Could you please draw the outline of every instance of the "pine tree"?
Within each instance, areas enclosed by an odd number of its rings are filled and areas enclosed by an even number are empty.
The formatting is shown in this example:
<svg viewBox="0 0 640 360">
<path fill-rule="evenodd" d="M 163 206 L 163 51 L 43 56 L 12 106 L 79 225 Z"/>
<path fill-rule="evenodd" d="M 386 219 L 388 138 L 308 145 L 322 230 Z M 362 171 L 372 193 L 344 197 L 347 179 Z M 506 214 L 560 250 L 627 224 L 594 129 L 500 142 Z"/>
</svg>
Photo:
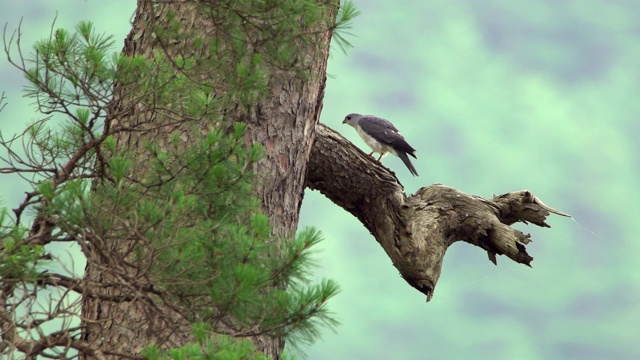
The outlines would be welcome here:
<svg viewBox="0 0 640 360">
<path fill-rule="evenodd" d="M 245 358 L 280 357 L 285 338 L 294 345 L 308 343 L 318 338 L 318 327 L 335 325 L 324 304 L 339 290 L 331 280 L 310 283 L 310 250 L 322 237 L 314 228 L 295 232 L 304 185 L 304 176 L 313 133 L 305 131 L 319 116 L 331 32 L 345 25 L 356 13 L 351 5 L 344 6 L 337 21 L 338 3 L 224 1 L 220 2 L 160 3 L 142 1 L 122 55 L 109 54 L 114 39 L 96 33 L 89 22 L 80 22 L 74 32 L 60 29 L 36 45 L 33 58 L 11 60 L 31 82 L 27 93 L 46 117 L 28 127 L 22 135 L 1 141 L 7 152 L 5 173 L 12 170 L 28 177 L 34 188 L 12 215 L 3 211 L 0 268 L 2 279 L 2 353 L 35 357 L 41 355 L 94 358 L 190 358 L 194 357 Z M 50 248 L 64 242 L 82 250 L 87 265 L 83 274 Z M 27 145 L 27 153 L 21 156 L 14 150 L 19 141 Z M 273 136 L 269 132 L 279 129 L 288 136 Z M 45 324 L 57 320 L 54 331 Z M 45 297 L 46 308 L 38 310 Z"/>
<path fill-rule="evenodd" d="M 318 335 L 318 326 L 336 324 L 324 307 L 338 289 L 332 281 L 310 282 L 309 251 L 321 238 L 314 228 L 296 232 L 304 188 L 316 189 L 358 218 L 382 246 L 404 280 L 431 300 L 448 246 L 461 239 L 485 250 L 493 264 L 500 254 L 527 265 L 534 259 L 525 250 L 531 236 L 509 227 L 517 221 L 544 226 L 548 214 L 568 215 L 548 207 L 526 189 L 486 199 L 437 184 L 422 188 L 408 197 L 394 173 L 378 164 L 331 129 L 319 123 L 331 36 L 344 46 L 348 45 L 340 33 L 357 13 L 348 2 L 340 8 L 337 1 L 265 1 L 239 0 L 168 2 L 141 0 L 122 55 L 109 56 L 110 37 L 95 34 L 90 23 L 81 22 L 74 33 L 60 29 L 36 45 L 34 57 L 9 60 L 24 72 L 32 87 L 27 91 L 45 117 L 14 137 L 0 139 L 5 151 L 3 173 L 18 173 L 34 185 L 18 208 L 0 213 L 0 287 L 0 354 L 31 359 L 40 356 L 110 359 L 123 358 L 281 358 L 285 340 L 294 345 L 314 341 Z M 61 244 L 71 244 L 85 256 L 67 261 L 54 249 Z M 87 261 L 84 272 L 74 263 Z"/>
</svg>

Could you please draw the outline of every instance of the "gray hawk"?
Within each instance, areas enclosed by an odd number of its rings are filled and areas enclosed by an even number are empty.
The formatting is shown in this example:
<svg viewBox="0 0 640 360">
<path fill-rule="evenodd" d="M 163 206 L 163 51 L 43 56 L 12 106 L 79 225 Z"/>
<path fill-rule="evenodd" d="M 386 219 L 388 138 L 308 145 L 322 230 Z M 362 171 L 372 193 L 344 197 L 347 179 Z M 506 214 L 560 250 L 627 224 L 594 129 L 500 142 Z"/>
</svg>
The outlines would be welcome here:
<svg viewBox="0 0 640 360">
<path fill-rule="evenodd" d="M 411 162 L 407 155 L 408 154 L 415 158 L 415 149 L 409 145 L 403 136 L 393 124 L 385 119 L 370 115 L 364 115 L 353 113 L 346 116 L 342 123 L 353 126 L 366 144 L 370 146 L 373 151 L 369 154 L 371 157 L 374 152 L 381 154 L 377 161 L 380 162 L 381 158 L 388 153 L 392 153 L 400 158 L 414 176 L 418 176 L 417 171 Z"/>
</svg>

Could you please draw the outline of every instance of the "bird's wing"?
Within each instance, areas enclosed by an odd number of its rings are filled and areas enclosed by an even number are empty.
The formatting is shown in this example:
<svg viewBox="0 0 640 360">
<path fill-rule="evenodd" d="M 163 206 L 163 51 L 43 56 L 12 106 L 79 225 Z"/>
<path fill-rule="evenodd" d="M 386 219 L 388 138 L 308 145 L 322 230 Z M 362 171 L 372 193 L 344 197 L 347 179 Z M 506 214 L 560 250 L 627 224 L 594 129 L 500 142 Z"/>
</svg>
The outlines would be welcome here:
<svg viewBox="0 0 640 360">
<path fill-rule="evenodd" d="M 414 153 L 416 150 L 408 144 L 402 135 L 392 123 L 382 118 L 367 115 L 362 117 L 358 123 L 362 130 L 383 144 L 388 145 L 399 151 L 410 154 L 411 156 L 415 157 Z"/>
</svg>

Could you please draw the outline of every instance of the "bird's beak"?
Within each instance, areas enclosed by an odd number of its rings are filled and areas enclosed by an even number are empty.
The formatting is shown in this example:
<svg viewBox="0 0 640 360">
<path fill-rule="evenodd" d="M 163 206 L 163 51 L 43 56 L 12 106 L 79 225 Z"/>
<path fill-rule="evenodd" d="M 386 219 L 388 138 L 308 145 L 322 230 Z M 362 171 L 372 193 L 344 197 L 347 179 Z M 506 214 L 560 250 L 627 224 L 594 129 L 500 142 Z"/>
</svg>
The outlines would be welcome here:
<svg viewBox="0 0 640 360">
<path fill-rule="evenodd" d="M 345 124 L 347 122 L 346 118 L 345 118 L 342 123 L 343 124 Z"/>
</svg>

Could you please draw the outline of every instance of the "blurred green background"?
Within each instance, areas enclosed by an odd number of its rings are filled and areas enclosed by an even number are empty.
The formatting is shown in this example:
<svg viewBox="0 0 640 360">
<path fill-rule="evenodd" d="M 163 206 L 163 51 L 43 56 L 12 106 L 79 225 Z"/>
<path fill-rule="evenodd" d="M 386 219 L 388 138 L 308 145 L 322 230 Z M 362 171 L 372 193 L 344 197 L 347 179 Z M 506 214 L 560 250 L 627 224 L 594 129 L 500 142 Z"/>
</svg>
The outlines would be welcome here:
<svg viewBox="0 0 640 360">
<path fill-rule="evenodd" d="M 342 324 L 335 333 L 327 330 L 321 341 L 305 351 L 313 359 L 640 359 L 640 247 L 639 192 L 640 78 L 640 2 L 596 0 L 431 0 L 398 2 L 354 0 L 362 15 L 355 20 L 350 39 L 355 47 L 345 56 L 339 49 L 332 49 L 322 121 L 338 130 L 363 149 L 368 150 L 352 128 L 340 124 L 346 113 L 355 112 L 378 115 L 393 121 L 417 150 L 419 178 L 413 178 L 398 158 L 386 157 L 383 163 L 396 172 L 409 194 L 431 183 L 441 183 L 484 197 L 527 188 L 549 205 L 573 215 L 576 221 L 555 216 L 548 219 L 552 229 L 519 226 L 534 237 L 528 251 L 535 258 L 532 270 L 499 256 L 497 268 L 487 260 L 486 253 L 465 243 L 457 243 L 449 250 L 433 300 L 426 305 L 424 297 L 402 280 L 380 246 L 358 221 L 316 192 L 307 191 L 300 226 L 313 225 L 323 230 L 326 240 L 320 245 L 318 277 L 331 277 L 339 282 L 343 290 L 329 305 Z M 98 30 L 116 35 L 118 51 L 128 31 L 135 1 L 4 1 L 0 6 L 0 22 L 13 31 L 23 16 L 23 44 L 28 50 L 33 42 L 47 36 L 57 11 L 57 25 L 70 28 L 80 20 L 93 20 Z M 0 128 L 5 135 L 22 130 L 24 124 L 39 117 L 21 96 L 23 76 L 0 58 L 0 91 L 6 92 L 8 105 L 0 115 Z M 14 177 L 2 175 L 0 194 L 6 206 L 15 207 L 26 187 Z"/>
</svg>

